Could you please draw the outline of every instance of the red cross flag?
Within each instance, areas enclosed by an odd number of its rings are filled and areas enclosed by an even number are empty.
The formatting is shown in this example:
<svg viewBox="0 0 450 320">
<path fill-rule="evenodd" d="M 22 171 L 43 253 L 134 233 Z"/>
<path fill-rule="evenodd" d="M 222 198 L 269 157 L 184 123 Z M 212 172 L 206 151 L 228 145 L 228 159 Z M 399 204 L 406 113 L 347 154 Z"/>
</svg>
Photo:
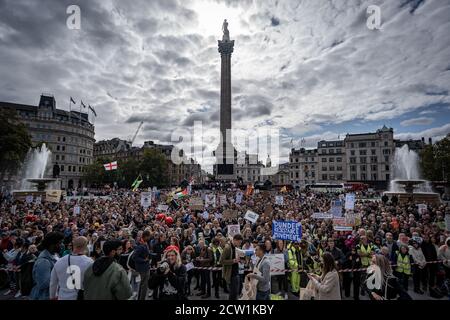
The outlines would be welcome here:
<svg viewBox="0 0 450 320">
<path fill-rule="evenodd" d="M 110 163 L 104 164 L 104 167 L 107 172 L 108 171 L 113 170 L 117 170 L 117 161 L 115 161 Z"/>
</svg>

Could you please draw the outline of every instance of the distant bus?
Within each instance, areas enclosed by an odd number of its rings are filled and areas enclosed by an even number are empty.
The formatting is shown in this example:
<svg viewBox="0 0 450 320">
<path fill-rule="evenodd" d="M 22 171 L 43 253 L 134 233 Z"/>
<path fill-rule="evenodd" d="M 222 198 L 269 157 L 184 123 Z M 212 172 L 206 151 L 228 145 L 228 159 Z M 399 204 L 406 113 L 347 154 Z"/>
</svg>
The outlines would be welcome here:
<svg viewBox="0 0 450 320">
<path fill-rule="evenodd" d="M 363 183 L 357 182 L 347 182 L 349 183 L 344 183 L 344 186 L 346 190 L 351 191 L 365 191 L 368 189 L 368 185 Z"/>
<path fill-rule="evenodd" d="M 340 183 L 335 184 L 325 183 L 319 183 L 315 184 L 309 184 L 305 186 L 306 189 L 311 191 L 326 192 L 341 192 L 345 190 L 344 185 L 345 184 L 338 184 Z"/>
</svg>

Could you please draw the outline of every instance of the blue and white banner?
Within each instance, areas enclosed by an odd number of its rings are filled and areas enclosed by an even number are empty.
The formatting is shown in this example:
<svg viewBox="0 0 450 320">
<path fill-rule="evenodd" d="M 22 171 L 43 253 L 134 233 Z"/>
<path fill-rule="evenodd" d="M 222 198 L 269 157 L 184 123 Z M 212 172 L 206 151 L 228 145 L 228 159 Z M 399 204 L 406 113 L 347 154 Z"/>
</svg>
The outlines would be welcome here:
<svg viewBox="0 0 450 320">
<path fill-rule="evenodd" d="M 273 221 L 272 230 L 273 238 L 277 240 L 285 240 L 297 242 L 300 242 L 302 235 L 302 227 L 300 222 L 292 221 Z"/>
<path fill-rule="evenodd" d="M 353 193 L 347 193 L 345 196 L 345 209 L 348 210 L 354 210 L 355 204 L 355 194 Z"/>
</svg>

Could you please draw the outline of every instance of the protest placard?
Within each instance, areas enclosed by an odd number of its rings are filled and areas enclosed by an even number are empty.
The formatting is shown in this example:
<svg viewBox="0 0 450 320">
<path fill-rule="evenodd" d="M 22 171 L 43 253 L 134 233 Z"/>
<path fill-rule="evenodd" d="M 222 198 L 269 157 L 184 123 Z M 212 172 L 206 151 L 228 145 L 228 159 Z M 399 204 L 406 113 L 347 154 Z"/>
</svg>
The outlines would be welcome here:
<svg viewBox="0 0 450 320">
<path fill-rule="evenodd" d="M 61 198 L 62 191 L 60 190 L 47 190 L 46 193 L 46 201 L 48 202 L 59 203 L 59 202 Z"/>
<path fill-rule="evenodd" d="M 241 204 L 243 196 L 243 194 L 240 190 L 238 193 L 237 191 L 235 203 L 237 204 Z"/>
<path fill-rule="evenodd" d="M 234 224 L 236 225 L 228 225 L 227 228 L 227 232 L 228 238 L 232 239 L 236 234 L 240 234 L 240 225 L 238 224 Z"/>
<path fill-rule="evenodd" d="M 160 204 L 157 206 L 157 210 L 159 211 L 166 212 L 168 210 L 169 206 L 164 204 Z"/>
<path fill-rule="evenodd" d="M 14 215 L 16 213 L 17 205 L 12 205 L 11 208 L 11 214 Z"/>
<path fill-rule="evenodd" d="M 248 210 L 245 215 L 244 218 L 249 221 L 253 223 L 257 223 L 256 222 L 259 216 L 258 214 L 250 210 Z"/>
<path fill-rule="evenodd" d="M 342 201 L 340 200 L 332 200 L 331 203 L 331 207 L 329 213 L 330 213 L 335 217 L 342 217 Z"/>
<path fill-rule="evenodd" d="M 283 271 L 285 268 L 285 257 L 283 253 L 279 253 L 275 254 L 266 254 L 265 257 L 269 260 L 270 268 L 270 275 L 272 276 L 279 275 L 283 275 L 286 273 Z"/>
<path fill-rule="evenodd" d="M 209 217 L 209 212 L 208 211 L 204 211 L 202 214 L 203 219 L 207 220 Z"/>
<path fill-rule="evenodd" d="M 347 193 L 345 196 L 345 209 L 348 210 L 354 210 L 355 202 L 355 194 L 353 193 Z"/>
<path fill-rule="evenodd" d="M 141 206 L 145 209 L 146 209 L 151 206 L 152 194 L 152 192 L 142 192 L 141 195 Z"/>
<path fill-rule="evenodd" d="M 223 211 L 223 218 L 228 220 L 229 219 L 237 219 L 238 213 L 238 212 L 239 211 L 235 210 L 228 209 Z"/>
<path fill-rule="evenodd" d="M 26 203 L 32 203 L 33 201 L 33 197 L 34 199 L 33 195 L 27 195 L 25 199 L 26 201 Z"/>
<path fill-rule="evenodd" d="M 264 215 L 267 216 L 271 216 L 273 212 L 273 208 L 272 205 L 266 205 L 264 212 Z"/>
<path fill-rule="evenodd" d="M 348 226 L 357 226 L 361 225 L 361 214 L 359 213 L 346 213 L 345 216 L 346 222 Z"/>
<path fill-rule="evenodd" d="M 210 207 L 215 207 L 216 205 L 216 195 L 214 194 L 205 194 L 205 206 L 207 207 L 212 206 Z"/>
<path fill-rule="evenodd" d="M 313 213 L 311 217 L 314 219 L 331 219 L 333 218 L 333 214 L 329 213 L 318 212 L 314 213 Z"/>
<path fill-rule="evenodd" d="M 284 200 L 283 196 L 277 195 L 275 198 L 275 203 L 278 205 L 282 206 L 284 204 Z"/>
<path fill-rule="evenodd" d="M 419 214 L 422 214 L 420 215 L 427 213 L 427 205 L 425 204 L 418 204 L 418 210 Z"/>
<path fill-rule="evenodd" d="M 297 242 L 300 242 L 302 235 L 302 227 L 300 222 L 292 221 L 273 221 L 272 230 L 273 238 L 277 240 L 285 240 Z"/>
<path fill-rule="evenodd" d="M 74 206 L 73 212 L 75 215 L 79 215 L 80 213 L 80 207 L 81 206 L 78 205 Z"/>
<path fill-rule="evenodd" d="M 222 194 L 224 195 L 220 195 L 219 198 L 219 204 L 220 206 L 224 206 L 224 205 L 228 204 L 226 195 Z"/>
<path fill-rule="evenodd" d="M 199 197 L 194 197 L 190 199 L 189 204 L 189 208 L 192 210 L 202 210 L 204 209 L 204 205 L 203 200 Z"/>
<path fill-rule="evenodd" d="M 42 197 L 41 196 L 37 196 L 35 199 L 35 203 L 36 205 L 40 205 L 42 201 Z"/>
<path fill-rule="evenodd" d="M 333 218 L 333 230 L 338 231 L 352 231 L 353 229 L 353 227 L 347 223 L 346 218 L 344 217 L 335 217 L 337 218 Z"/>
</svg>

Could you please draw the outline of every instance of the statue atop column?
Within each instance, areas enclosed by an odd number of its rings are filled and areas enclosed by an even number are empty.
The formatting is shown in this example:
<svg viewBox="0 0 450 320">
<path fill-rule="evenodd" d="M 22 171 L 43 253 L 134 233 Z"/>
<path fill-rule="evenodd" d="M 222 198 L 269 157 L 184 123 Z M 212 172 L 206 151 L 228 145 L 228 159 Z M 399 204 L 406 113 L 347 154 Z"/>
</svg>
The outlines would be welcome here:
<svg viewBox="0 0 450 320">
<path fill-rule="evenodd" d="M 223 27 L 222 28 L 223 32 L 223 36 L 222 41 L 230 41 L 230 37 L 228 27 L 228 23 L 226 19 L 225 19 L 223 23 Z"/>
</svg>

